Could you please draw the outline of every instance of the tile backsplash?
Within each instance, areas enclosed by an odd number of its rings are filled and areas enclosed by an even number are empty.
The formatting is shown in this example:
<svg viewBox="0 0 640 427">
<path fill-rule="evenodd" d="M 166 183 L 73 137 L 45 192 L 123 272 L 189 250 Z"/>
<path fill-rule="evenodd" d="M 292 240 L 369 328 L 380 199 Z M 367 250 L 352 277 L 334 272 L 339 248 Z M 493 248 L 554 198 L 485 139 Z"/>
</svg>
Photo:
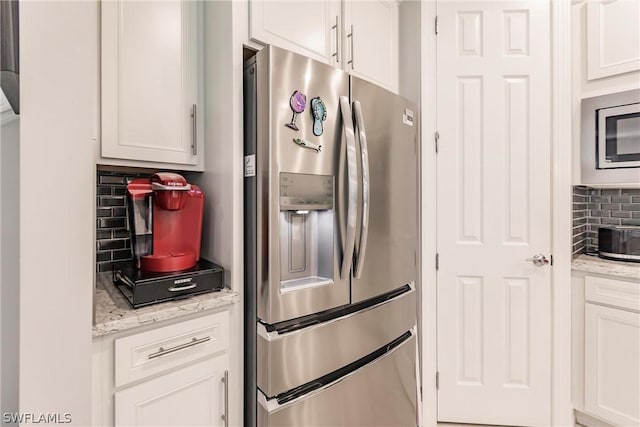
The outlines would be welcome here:
<svg viewBox="0 0 640 427">
<path fill-rule="evenodd" d="M 127 228 L 126 205 L 126 186 L 128 181 L 134 178 L 148 177 L 150 173 L 139 173 L 97 170 L 96 207 L 96 272 L 111 271 L 112 261 L 123 261 L 132 259 L 131 245 Z"/>
<path fill-rule="evenodd" d="M 621 226 L 640 226 L 640 188 L 634 189 L 598 189 L 582 186 L 574 186 L 573 193 L 573 253 L 596 252 L 598 247 L 598 229 L 602 226 L 616 225 Z"/>
<path fill-rule="evenodd" d="M 588 193 L 589 189 L 584 186 L 573 186 L 573 193 L 573 254 L 584 253 L 586 249 L 588 236 L 588 225 L 589 211 L 588 207 L 589 197 Z"/>
</svg>

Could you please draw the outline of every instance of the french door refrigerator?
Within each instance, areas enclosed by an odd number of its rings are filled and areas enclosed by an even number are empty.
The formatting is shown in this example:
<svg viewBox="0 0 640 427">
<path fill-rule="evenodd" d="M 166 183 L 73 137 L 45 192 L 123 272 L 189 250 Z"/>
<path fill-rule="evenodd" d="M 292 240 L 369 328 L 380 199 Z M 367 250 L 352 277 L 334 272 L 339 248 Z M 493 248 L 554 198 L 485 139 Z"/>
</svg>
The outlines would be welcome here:
<svg viewBox="0 0 640 427">
<path fill-rule="evenodd" d="M 417 149 L 412 105 L 401 97 L 330 66 L 269 45 L 246 63 L 244 72 L 245 154 L 245 424 L 251 426 L 415 426 L 417 422 L 416 340 L 417 210 Z"/>
</svg>

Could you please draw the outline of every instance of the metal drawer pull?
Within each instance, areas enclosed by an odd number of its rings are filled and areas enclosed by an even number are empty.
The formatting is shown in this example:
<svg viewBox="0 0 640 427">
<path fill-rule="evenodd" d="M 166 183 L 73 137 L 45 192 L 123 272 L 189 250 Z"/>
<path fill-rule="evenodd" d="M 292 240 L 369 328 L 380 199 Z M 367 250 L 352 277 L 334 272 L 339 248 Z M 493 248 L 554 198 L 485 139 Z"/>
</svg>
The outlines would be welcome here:
<svg viewBox="0 0 640 427">
<path fill-rule="evenodd" d="M 198 339 L 194 337 L 191 341 L 186 343 L 182 344 L 166 349 L 160 347 L 158 351 L 154 353 L 148 355 L 148 359 L 152 359 L 168 354 L 187 348 L 203 343 L 210 341 L 211 337 L 208 336 L 203 338 Z"/>
<path fill-rule="evenodd" d="M 225 369 L 224 376 L 221 380 L 224 385 L 224 412 L 221 416 L 221 418 L 224 422 L 225 427 L 229 427 L 229 415 L 228 417 L 229 409 L 229 387 L 228 374 L 228 370 Z"/>
<path fill-rule="evenodd" d="M 336 63 L 340 63 L 339 56 L 339 48 L 338 31 L 339 31 L 338 27 L 339 21 L 338 22 L 339 17 L 337 15 L 336 18 L 336 22 L 334 26 L 332 26 L 332 29 L 335 29 L 335 53 L 332 54 L 332 57 L 336 57 Z"/>
<path fill-rule="evenodd" d="M 196 287 L 198 285 L 194 283 L 191 284 L 179 287 L 173 287 L 173 286 L 167 289 L 171 292 L 176 292 L 184 290 L 192 289 Z"/>
<path fill-rule="evenodd" d="M 354 69 L 354 32 L 353 25 L 351 25 L 350 28 L 350 32 L 347 36 L 347 38 L 350 38 L 351 52 L 350 51 L 351 56 L 349 62 L 348 60 L 347 64 L 350 64 L 351 69 Z"/>
<path fill-rule="evenodd" d="M 195 157 L 198 153 L 198 149 L 197 144 L 198 144 L 197 137 L 197 105 L 193 103 L 192 108 L 192 112 L 191 116 L 192 120 L 192 153 Z"/>
</svg>

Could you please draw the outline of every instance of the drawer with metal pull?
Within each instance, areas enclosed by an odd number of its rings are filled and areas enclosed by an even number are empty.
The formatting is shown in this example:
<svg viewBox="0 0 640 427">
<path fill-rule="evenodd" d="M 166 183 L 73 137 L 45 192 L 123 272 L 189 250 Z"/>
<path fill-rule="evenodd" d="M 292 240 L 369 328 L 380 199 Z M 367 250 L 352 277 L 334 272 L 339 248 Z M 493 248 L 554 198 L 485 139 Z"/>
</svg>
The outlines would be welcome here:
<svg viewBox="0 0 640 427">
<path fill-rule="evenodd" d="M 228 311 L 209 315 L 121 338 L 115 339 L 115 386 L 120 387 L 127 384 L 217 353 L 226 350 L 228 346 Z"/>
</svg>

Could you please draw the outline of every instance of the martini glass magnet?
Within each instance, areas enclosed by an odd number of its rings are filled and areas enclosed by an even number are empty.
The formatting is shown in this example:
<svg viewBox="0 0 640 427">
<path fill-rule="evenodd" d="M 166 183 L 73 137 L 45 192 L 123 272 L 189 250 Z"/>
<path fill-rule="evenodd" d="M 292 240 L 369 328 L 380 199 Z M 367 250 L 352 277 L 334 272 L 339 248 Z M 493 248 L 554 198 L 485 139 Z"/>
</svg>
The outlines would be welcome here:
<svg viewBox="0 0 640 427">
<path fill-rule="evenodd" d="M 295 90 L 290 99 L 290 106 L 293 112 L 291 122 L 284 125 L 296 131 L 299 130 L 295 123 L 298 114 L 302 113 L 305 109 L 306 103 L 306 97 L 302 92 Z"/>
</svg>

